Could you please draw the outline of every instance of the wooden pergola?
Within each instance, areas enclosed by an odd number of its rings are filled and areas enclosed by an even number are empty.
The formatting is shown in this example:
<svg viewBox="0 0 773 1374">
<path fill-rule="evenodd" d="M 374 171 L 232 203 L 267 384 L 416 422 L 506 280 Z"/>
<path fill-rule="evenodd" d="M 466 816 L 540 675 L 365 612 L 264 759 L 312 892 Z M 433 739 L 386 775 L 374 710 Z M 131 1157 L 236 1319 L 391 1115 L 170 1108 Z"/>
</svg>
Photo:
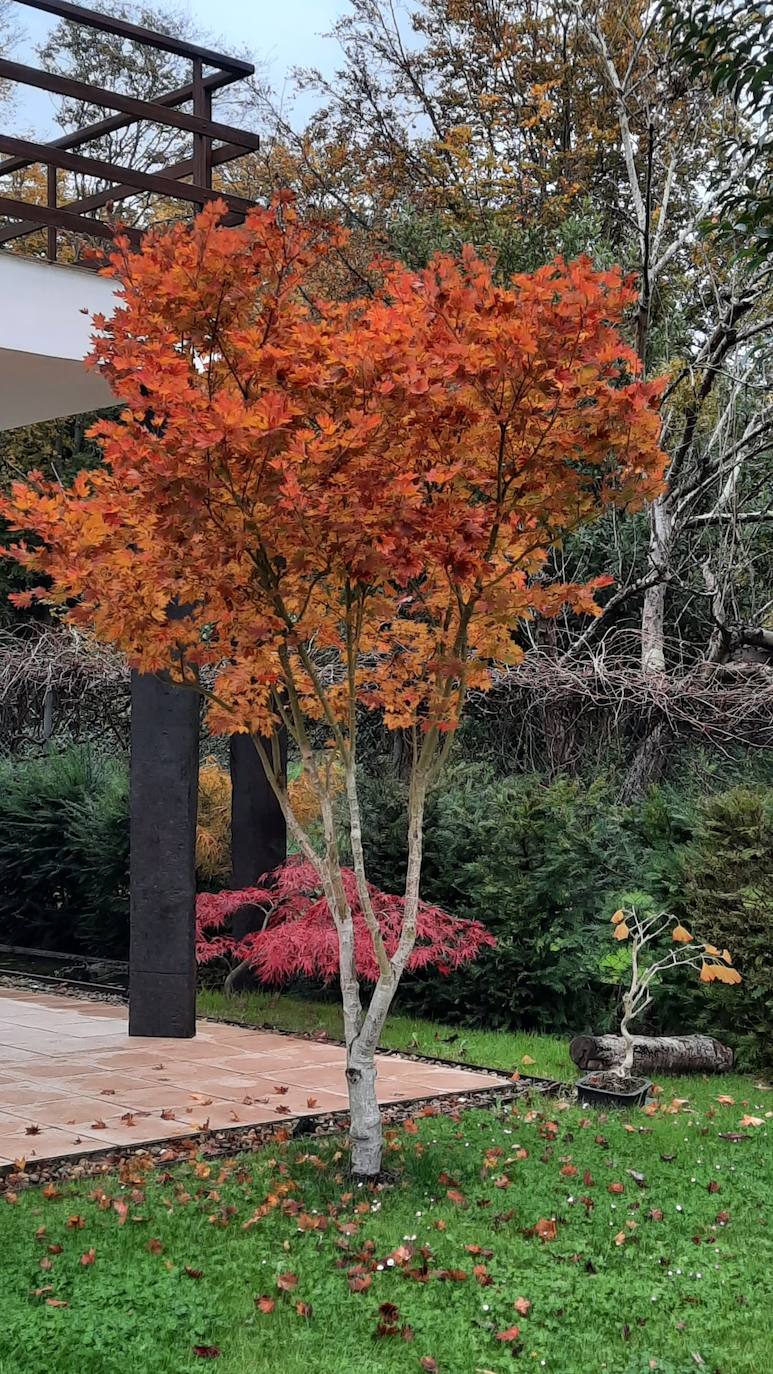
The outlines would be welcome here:
<svg viewBox="0 0 773 1374">
<path fill-rule="evenodd" d="M 21 5 L 191 61 L 190 81 L 149 101 L 0 58 L 0 78 L 105 108 L 113 114 L 45 144 L 0 132 L 0 247 L 45 233 L 45 255 L 51 264 L 60 260 L 63 240 L 69 243 L 68 262 L 81 241 L 109 241 L 120 231 L 139 244 L 141 228 L 121 226 L 111 215 L 117 205 L 139 195 L 179 202 L 194 211 L 215 198 L 226 200 L 229 223 L 241 222 L 253 201 L 213 188 L 212 170 L 260 147 L 257 134 L 212 120 L 212 94 L 254 74 L 252 64 L 62 0 L 17 0 Z M 195 860 L 200 707 L 198 697 L 158 677 L 134 673 L 131 688 L 131 820 L 130 1035 L 185 1037 L 195 1035 L 196 972 L 194 944 Z M 284 859 L 286 840 L 284 823 L 249 736 L 239 735 L 231 739 L 233 885 L 246 886 Z M 104 135 L 144 122 L 179 129 L 191 135 L 191 155 L 160 170 L 149 171 L 96 158 L 83 149 Z M 2 195 L 3 179 L 35 165 L 46 169 L 46 204 Z M 62 169 L 101 183 L 91 194 L 60 202 L 57 172 Z M 245 912 L 241 928 L 247 928 L 251 916 Z"/>
</svg>

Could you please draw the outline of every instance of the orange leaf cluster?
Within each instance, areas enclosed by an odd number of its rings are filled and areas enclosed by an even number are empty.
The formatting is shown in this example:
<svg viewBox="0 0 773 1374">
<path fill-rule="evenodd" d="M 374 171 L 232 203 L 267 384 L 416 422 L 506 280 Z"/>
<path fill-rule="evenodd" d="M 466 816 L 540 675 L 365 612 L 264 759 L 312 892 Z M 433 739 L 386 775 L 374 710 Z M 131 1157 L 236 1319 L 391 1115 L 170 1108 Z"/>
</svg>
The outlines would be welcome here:
<svg viewBox="0 0 773 1374">
<path fill-rule="evenodd" d="M 222 223 L 223 205 L 208 206 L 191 229 L 181 224 L 148 236 L 137 255 L 121 248 L 113 263 L 122 302 L 110 320 L 99 320 L 93 360 L 123 402 L 122 414 L 95 425 L 105 462 L 64 491 L 34 474 L 0 503 L 0 512 L 22 536 L 15 557 L 51 579 L 50 598 L 145 671 L 169 670 L 176 681 L 211 670 L 210 729 L 271 734 L 288 682 L 307 716 L 348 721 L 355 702 L 382 711 L 387 727 L 455 728 L 466 689 L 488 687 L 492 663 L 518 661 L 517 623 L 534 615 L 593 614 L 600 578 L 584 585 L 553 584 L 544 576 L 550 547 L 608 507 L 640 503 L 658 491 L 665 463 L 659 447 L 658 385 L 635 380 L 639 365 L 617 328 L 635 293 L 616 270 L 598 274 L 587 259 L 554 263 L 503 288 L 471 249 L 460 260 L 438 256 L 423 273 L 385 264 L 376 295 L 342 302 L 310 298 L 311 283 L 340 247 L 340 231 L 301 221 L 285 197 L 233 228 Z"/>
</svg>

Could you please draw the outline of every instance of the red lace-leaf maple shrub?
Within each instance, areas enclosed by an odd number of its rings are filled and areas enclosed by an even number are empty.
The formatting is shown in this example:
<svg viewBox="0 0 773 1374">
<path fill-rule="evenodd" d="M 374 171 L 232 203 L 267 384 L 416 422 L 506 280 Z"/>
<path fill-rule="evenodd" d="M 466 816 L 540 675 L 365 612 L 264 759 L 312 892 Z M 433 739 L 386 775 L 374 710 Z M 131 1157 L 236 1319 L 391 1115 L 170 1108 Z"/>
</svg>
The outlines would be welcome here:
<svg viewBox="0 0 773 1374">
<path fill-rule="evenodd" d="M 263 886 L 198 895 L 196 907 L 197 925 L 196 958 L 202 964 L 224 956 L 247 961 L 265 984 L 278 984 L 300 975 L 331 982 L 339 973 L 339 954 L 337 929 L 314 868 L 302 859 L 293 859 L 265 877 Z M 417 940 L 407 964 L 409 970 L 434 968 L 444 975 L 474 960 L 484 947 L 495 947 L 496 941 L 480 921 L 456 918 L 432 903 L 419 902 Z M 377 982 L 379 969 L 358 896 L 356 876 L 350 868 L 341 870 L 346 897 L 352 911 L 357 972 L 364 981 Z M 369 885 L 369 892 L 389 957 L 397 948 L 403 923 L 404 899 Z M 264 907 L 267 913 L 266 927 L 237 940 L 225 931 L 229 918 L 244 905 Z"/>
</svg>

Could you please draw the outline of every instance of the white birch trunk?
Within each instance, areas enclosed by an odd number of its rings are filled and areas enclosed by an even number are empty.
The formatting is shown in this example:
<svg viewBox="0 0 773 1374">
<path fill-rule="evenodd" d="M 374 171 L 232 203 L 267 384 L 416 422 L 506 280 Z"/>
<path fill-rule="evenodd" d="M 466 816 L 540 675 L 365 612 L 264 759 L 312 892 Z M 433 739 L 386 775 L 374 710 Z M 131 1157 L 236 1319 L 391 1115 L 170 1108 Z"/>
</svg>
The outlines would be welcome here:
<svg viewBox="0 0 773 1374">
<path fill-rule="evenodd" d="M 398 947 L 385 966 L 373 991 L 367 1013 L 363 1014 L 354 959 L 353 929 L 351 919 L 338 925 L 340 964 L 340 980 L 343 1002 L 346 1045 L 346 1073 L 349 1097 L 350 1119 L 351 1166 L 354 1177 L 373 1178 L 380 1174 L 383 1154 L 383 1133 L 377 1094 L 377 1076 L 375 1057 L 381 1034 L 403 972 L 415 944 L 422 852 L 422 830 L 427 781 L 423 773 L 411 781 L 408 823 L 408 858 L 403 927 Z"/>
<path fill-rule="evenodd" d="M 663 673 L 665 669 L 665 613 L 668 571 L 670 567 L 673 526 L 667 493 L 653 501 L 650 511 L 649 565 L 661 575 L 661 580 L 645 590 L 642 610 L 641 639 L 642 670 L 646 673 Z"/>
</svg>

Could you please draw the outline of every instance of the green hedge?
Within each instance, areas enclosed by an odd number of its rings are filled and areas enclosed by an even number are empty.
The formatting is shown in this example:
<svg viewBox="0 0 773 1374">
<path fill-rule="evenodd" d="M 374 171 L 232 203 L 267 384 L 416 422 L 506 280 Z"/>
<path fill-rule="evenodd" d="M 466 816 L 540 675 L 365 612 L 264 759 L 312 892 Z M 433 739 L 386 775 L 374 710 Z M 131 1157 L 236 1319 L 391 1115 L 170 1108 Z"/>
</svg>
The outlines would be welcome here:
<svg viewBox="0 0 773 1374">
<path fill-rule="evenodd" d="M 128 949 L 128 865 L 129 859 L 128 778 L 125 764 L 98 755 L 85 747 L 35 760 L 0 760 L 0 941 L 63 951 L 100 953 L 105 956 L 125 957 Z"/>
<path fill-rule="evenodd" d="M 451 770 L 428 802 L 422 895 L 460 916 L 480 918 L 497 938 L 497 944 L 468 969 L 445 978 L 436 975 L 409 979 L 401 996 L 402 1003 L 439 1018 L 489 1026 L 513 1026 L 564 1033 L 608 1022 L 616 999 L 601 960 L 609 941 L 609 903 L 604 896 L 624 885 L 635 861 L 635 838 L 603 779 L 588 786 L 566 778 L 547 784 L 536 776 L 497 778 L 486 766 L 464 766 Z M 398 891 L 405 875 L 404 794 L 396 781 L 364 780 L 365 842 L 370 874 L 379 887 Z"/>
<path fill-rule="evenodd" d="M 457 915 L 481 919 L 496 936 L 497 946 L 460 974 L 409 976 L 400 991 L 401 1006 L 445 1021 L 568 1033 L 612 1027 L 629 953 L 610 939 L 609 915 L 633 886 L 638 900 L 670 909 L 733 953 L 744 980 L 739 989 L 708 988 L 686 975 L 671 979 L 661 990 L 642 1030 L 665 1031 L 701 1028 L 736 1045 L 744 1063 L 771 1068 L 773 999 L 773 788 L 735 787 L 697 801 L 684 790 L 656 788 L 636 809 L 618 805 L 612 784 L 601 778 L 589 784 L 564 778 L 548 784 L 538 776 L 501 777 L 484 764 L 456 764 L 430 798 L 426 817 L 423 895 Z M 0 762 L 0 942 L 125 958 L 128 944 L 128 781 L 126 764 L 82 748 L 36 760 Z M 405 795 L 386 765 L 379 775 L 362 775 L 365 852 L 372 880 L 386 891 L 400 891 L 405 873 Z"/>
<path fill-rule="evenodd" d="M 770 1069 L 773 1059 L 773 788 L 733 788 L 702 799 L 676 788 L 656 788 L 635 809 L 618 805 L 612 785 L 601 778 L 588 785 L 564 778 L 548 784 L 538 776 L 499 777 L 485 765 L 460 765 L 449 771 L 430 800 L 427 811 L 423 895 L 459 915 L 480 918 L 497 937 L 497 949 L 485 952 L 473 967 L 443 979 L 437 975 L 409 978 L 400 990 L 401 1005 L 447 1021 L 568 1033 L 614 1028 L 620 984 L 627 978 L 629 952 L 610 940 L 609 915 L 625 899 L 674 911 L 716 943 L 730 946 L 744 981 L 739 988 L 708 987 L 680 970 L 659 987 L 641 1030 L 656 1034 L 699 1029 L 733 1044 L 743 1065 Z M 366 854 L 373 880 L 387 890 L 399 890 L 405 871 L 404 792 L 398 783 L 384 775 L 363 780 Z"/>
<path fill-rule="evenodd" d="M 736 787 L 704 801 L 695 833 L 680 855 L 680 891 L 674 893 L 674 903 L 715 943 L 730 949 L 744 981 L 739 988 L 717 988 L 710 1013 L 715 1032 L 733 1040 L 745 1061 L 773 1070 L 773 791 Z"/>
</svg>

